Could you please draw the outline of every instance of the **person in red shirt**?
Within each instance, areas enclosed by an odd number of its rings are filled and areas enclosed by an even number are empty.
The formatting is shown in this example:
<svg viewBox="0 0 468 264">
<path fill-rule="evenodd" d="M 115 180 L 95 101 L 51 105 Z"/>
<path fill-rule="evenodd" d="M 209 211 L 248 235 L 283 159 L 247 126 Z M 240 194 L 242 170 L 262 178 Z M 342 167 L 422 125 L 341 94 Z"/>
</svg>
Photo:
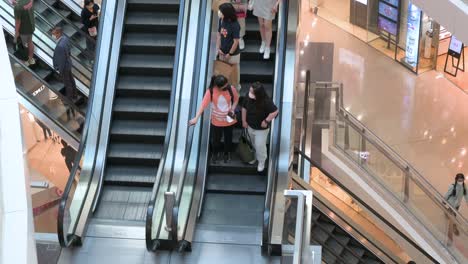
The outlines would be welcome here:
<svg viewBox="0 0 468 264">
<path fill-rule="evenodd" d="M 215 163 L 221 159 L 222 151 L 224 152 L 224 163 L 231 161 L 232 141 L 233 127 L 237 121 L 234 112 L 238 104 L 239 96 L 236 88 L 230 85 L 226 77 L 222 75 L 218 75 L 212 77 L 209 87 L 205 94 L 200 107 L 195 117 L 189 121 L 189 125 L 195 125 L 205 109 L 211 104 L 211 135 L 213 151 L 212 156 L 212 162 Z M 224 147 L 220 140 L 224 135 Z"/>
</svg>

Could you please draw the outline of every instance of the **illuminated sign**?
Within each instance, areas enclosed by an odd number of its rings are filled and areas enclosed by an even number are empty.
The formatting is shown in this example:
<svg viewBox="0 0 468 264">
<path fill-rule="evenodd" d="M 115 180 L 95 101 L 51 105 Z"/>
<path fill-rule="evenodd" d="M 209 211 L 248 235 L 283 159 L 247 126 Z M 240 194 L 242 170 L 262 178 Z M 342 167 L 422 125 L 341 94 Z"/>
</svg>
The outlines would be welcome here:
<svg viewBox="0 0 468 264">
<path fill-rule="evenodd" d="M 36 96 L 45 89 L 45 86 L 43 85 L 40 87 L 31 94 L 35 97 Z"/>
<path fill-rule="evenodd" d="M 421 10 L 416 6 L 409 2 L 408 11 L 407 27 L 406 50 L 405 59 L 407 63 L 414 67 L 415 67 L 418 60 L 419 44 L 420 30 L 421 14 Z"/>
</svg>

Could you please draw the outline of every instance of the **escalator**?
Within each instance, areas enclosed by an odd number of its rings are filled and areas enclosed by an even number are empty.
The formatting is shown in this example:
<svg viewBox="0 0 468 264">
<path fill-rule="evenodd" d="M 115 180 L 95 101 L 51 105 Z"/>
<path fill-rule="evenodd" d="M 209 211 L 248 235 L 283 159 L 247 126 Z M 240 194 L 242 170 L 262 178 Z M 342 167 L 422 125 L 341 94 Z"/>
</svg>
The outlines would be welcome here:
<svg viewBox="0 0 468 264">
<path fill-rule="evenodd" d="M 74 142 L 76 147 L 79 143 L 85 119 L 85 115 L 86 107 L 84 111 L 62 94 L 63 89 L 63 85 L 57 81 L 57 76 L 45 67 L 40 69 L 42 62 L 38 61 L 36 70 L 34 70 L 28 67 L 21 61 L 16 58 L 12 53 L 12 48 L 9 42 L 6 43 L 9 51 L 10 62 L 18 94 L 21 95 L 20 102 L 29 110 L 36 113 L 44 122 L 51 123 L 54 130 L 65 132 L 60 135 L 69 142 Z M 87 107 L 82 104 L 81 106 Z"/>
<path fill-rule="evenodd" d="M 196 227 L 196 238 L 205 242 L 218 242 L 208 235 L 215 232 L 224 236 L 239 234 L 245 235 L 244 240 L 235 242 L 260 245 L 259 235 L 262 229 L 264 203 L 267 184 L 267 168 L 261 173 L 257 172 L 257 166 L 243 163 L 235 152 L 233 153 L 231 162 L 227 163 L 221 161 L 215 164 L 208 162 L 204 203 L 201 215 Z M 240 68 L 241 72 L 240 78 L 242 85 L 241 95 L 247 96 L 251 83 L 258 81 L 265 85 L 267 92 L 271 97 L 273 90 L 275 60 L 274 47 L 271 48 L 273 52 L 269 60 L 264 60 L 263 55 L 258 52 L 261 41 L 258 31 L 258 22 L 253 14 L 249 14 L 246 23 L 245 48 L 242 52 Z M 234 129 L 234 150 L 242 129 L 238 125 Z M 276 43 L 276 27 L 274 27 L 272 43 Z"/>
<path fill-rule="evenodd" d="M 171 89 L 179 13 L 179 1 L 142 1 L 134 0 L 128 2 L 126 10 L 118 74 L 118 81 L 116 87 L 108 147 L 102 194 L 94 218 L 102 220 L 132 221 L 143 226 L 146 213 L 146 209 L 152 189 L 162 152 L 170 105 Z"/>
<path fill-rule="evenodd" d="M 51 36 L 52 29 L 56 26 L 62 27 L 64 35 L 70 38 L 70 46 L 72 58 L 72 72 L 75 78 L 77 84 L 77 88 L 86 96 L 89 94 L 89 90 L 94 63 L 94 55 L 90 52 L 86 50 L 86 44 L 87 34 L 80 29 L 80 24 L 69 20 L 62 15 L 69 12 L 62 12 L 63 14 L 53 8 L 45 1 L 34 1 L 35 9 L 35 15 L 36 29 L 33 35 L 33 41 L 35 45 L 35 56 L 40 59 L 52 68 L 52 58 L 56 43 Z M 13 11 L 13 7 L 8 0 L 0 0 L 0 15 L 2 19 L 3 27 L 4 31 L 10 36 L 14 36 L 15 21 Z M 90 42 L 96 42 L 90 39 Z"/>
</svg>

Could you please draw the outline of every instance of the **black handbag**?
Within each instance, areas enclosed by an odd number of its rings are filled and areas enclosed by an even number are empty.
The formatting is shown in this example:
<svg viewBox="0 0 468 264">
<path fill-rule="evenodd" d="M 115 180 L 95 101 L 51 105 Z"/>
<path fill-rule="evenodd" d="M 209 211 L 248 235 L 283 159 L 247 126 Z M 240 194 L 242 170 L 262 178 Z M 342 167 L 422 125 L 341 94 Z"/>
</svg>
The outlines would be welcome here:
<svg viewBox="0 0 468 264">
<path fill-rule="evenodd" d="M 28 52 L 28 48 L 24 46 L 22 41 L 20 37 L 18 37 L 17 42 L 14 47 L 14 51 L 13 55 L 20 60 L 25 61 L 27 61 L 29 58 Z"/>
<path fill-rule="evenodd" d="M 243 131 L 239 139 L 238 148 L 237 146 L 237 151 L 242 162 L 249 163 L 255 160 L 255 149 L 252 144 L 250 137 L 247 131 L 247 129 L 243 129 Z"/>
</svg>

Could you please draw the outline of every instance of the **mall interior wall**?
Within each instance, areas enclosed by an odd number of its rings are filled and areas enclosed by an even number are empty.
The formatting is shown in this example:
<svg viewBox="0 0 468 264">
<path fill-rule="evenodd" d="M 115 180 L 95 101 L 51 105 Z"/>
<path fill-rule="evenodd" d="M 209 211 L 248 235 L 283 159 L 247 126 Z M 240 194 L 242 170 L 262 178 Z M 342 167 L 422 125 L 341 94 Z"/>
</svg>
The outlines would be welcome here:
<svg viewBox="0 0 468 264">
<path fill-rule="evenodd" d="M 412 3 L 416 5 L 446 28 L 454 35 L 460 40 L 465 43 L 468 43 L 468 32 L 467 28 L 468 22 L 468 4 L 467 4 L 460 0 L 412 0 Z"/>
<path fill-rule="evenodd" d="M 0 263 L 35 264 L 37 262 L 34 237 L 34 231 L 31 205 L 29 181 L 25 176 L 25 160 L 23 154 L 22 136 L 18 102 L 16 90 L 5 41 L 0 41 L 0 79 L 2 82 L 0 97 Z M 3 29 L 0 33 L 0 39 L 5 40 Z"/>
</svg>

